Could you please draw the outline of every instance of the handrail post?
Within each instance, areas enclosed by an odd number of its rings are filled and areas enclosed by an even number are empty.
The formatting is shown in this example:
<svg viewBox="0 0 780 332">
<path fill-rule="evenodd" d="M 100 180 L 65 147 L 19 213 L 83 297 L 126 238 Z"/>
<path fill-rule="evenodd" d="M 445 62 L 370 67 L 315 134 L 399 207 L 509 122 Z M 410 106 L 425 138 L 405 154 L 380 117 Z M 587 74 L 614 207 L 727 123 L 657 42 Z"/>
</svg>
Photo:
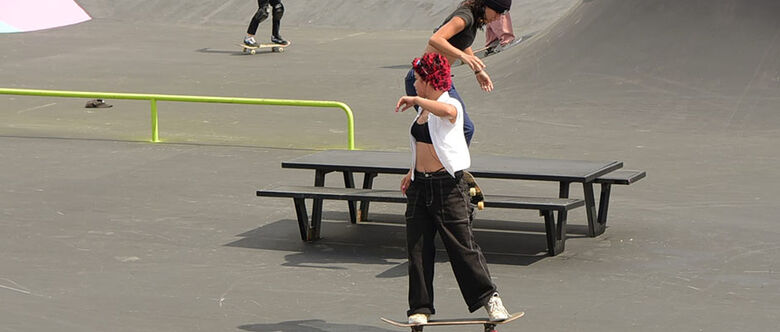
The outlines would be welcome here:
<svg viewBox="0 0 780 332">
<path fill-rule="evenodd" d="M 158 118 L 157 103 L 156 99 L 152 98 L 150 99 L 151 105 L 151 114 L 152 136 L 152 142 L 160 142 L 159 138 L 158 125 Z"/>
<path fill-rule="evenodd" d="M 354 126 L 354 118 L 353 113 L 350 107 L 344 103 L 338 103 L 341 108 L 345 111 L 347 118 L 348 142 L 348 150 L 355 150 Z"/>
</svg>

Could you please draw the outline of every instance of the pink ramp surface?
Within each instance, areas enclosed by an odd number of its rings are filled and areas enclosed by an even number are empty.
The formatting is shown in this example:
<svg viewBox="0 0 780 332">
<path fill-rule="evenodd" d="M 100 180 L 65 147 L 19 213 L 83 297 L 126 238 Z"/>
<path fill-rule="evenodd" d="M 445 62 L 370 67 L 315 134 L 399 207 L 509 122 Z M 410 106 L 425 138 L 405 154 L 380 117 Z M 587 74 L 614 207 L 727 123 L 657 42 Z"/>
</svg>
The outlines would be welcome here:
<svg viewBox="0 0 780 332">
<path fill-rule="evenodd" d="M 77 4 L 72 0 L 0 0 L 0 21 L 6 25 L 15 28 L 19 31 L 31 31 L 51 28 L 83 22 L 89 20 L 90 16 Z"/>
</svg>

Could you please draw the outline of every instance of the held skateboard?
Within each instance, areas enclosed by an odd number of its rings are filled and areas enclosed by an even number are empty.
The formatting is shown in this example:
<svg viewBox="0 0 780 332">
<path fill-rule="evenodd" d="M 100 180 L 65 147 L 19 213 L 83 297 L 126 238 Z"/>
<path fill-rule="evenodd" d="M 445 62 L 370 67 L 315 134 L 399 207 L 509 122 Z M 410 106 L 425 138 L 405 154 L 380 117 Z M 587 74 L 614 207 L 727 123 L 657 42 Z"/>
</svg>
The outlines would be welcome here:
<svg viewBox="0 0 780 332">
<path fill-rule="evenodd" d="M 484 325 L 484 332 L 497 332 L 496 325 L 505 324 L 511 322 L 524 316 L 524 312 L 519 312 L 511 315 L 506 320 L 500 321 L 490 321 L 486 318 L 440 319 L 442 320 L 428 320 L 428 323 L 419 325 L 413 324 L 409 324 L 408 322 L 391 320 L 380 316 L 381 320 L 394 326 L 401 327 L 410 327 L 412 332 L 421 332 L 425 326 L 441 326 L 464 325 Z"/>
<path fill-rule="evenodd" d="M 473 176 L 470 172 L 464 170 L 462 175 L 463 179 L 467 184 L 469 188 L 469 194 L 471 197 L 471 203 L 476 205 L 479 210 L 484 210 L 484 197 L 483 192 Z"/>
<path fill-rule="evenodd" d="M 517 38 L 509 43 L 504 45 L 499 45 L 499 41 L 497 40 L 493 42 L 489 45 L 485 47 L 479 49 L 473 50 L 473 54 L 480 58 L 484 58 L 496 54 L 513 47 L 527 40 L 533 36 L 533 34 L 527 34 L 529 35 L 524 35 L 519 38 Z M 453 62 L 452 67 L 463 65 L 463 62 L 459 59 L 454 61 Z"/>
<path fill-rule="evenodd" d="M 238 45 L 242 48 L 242 53 L 249 53 L 253 55 L 255 54 L 257 49 L 266 48 L 270 48 L 272 52 L 284 52 L 285 48 L 291 45 L 289 41 L 287 44 L 265 43 L 261 43 L 256 46 L 249 46 L 242 43 Z"/>
</svg>

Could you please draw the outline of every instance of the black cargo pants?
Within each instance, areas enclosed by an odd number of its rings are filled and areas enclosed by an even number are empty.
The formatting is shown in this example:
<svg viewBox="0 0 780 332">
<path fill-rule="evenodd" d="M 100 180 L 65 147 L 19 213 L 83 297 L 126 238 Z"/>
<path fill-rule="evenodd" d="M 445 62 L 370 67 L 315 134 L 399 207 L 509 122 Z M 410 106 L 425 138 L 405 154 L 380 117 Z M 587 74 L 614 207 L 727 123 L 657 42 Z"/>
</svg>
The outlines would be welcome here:
<svg viewBox="0 0 780 332">
<path fill-rule="evenodd" d="M 485 305 L 496 289 L 490 277 L 486 261 L 472 234 L 472 208 L 468 194 L 468 186 L 462 178 L 462 172 L 456 172 L 454 179 L 447 171 L 433 173 L 425 173 L 415 172 L 415 179 L 407 190 L 406 229 L 409 266 L 409 310 L 406 315 L 418 313 L 435 314 L 433 285 L 435 258 L 435 234 L 439 234 L 448 254 L 451 266 L 469 311 L 473 312 Z"/>
</svg>

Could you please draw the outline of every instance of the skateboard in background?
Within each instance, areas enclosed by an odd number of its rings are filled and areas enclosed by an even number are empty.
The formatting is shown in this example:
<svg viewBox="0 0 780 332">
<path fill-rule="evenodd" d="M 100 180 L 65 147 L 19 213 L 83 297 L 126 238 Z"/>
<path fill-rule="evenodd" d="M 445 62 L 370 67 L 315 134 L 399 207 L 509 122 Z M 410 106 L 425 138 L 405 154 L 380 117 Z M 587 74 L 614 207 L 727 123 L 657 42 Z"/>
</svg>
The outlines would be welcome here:
<svg viewBox="0 0 780 332">
<path fill-rule="evenodd" d="M 239 44 L 242 48 L 242 53 L 249 53 L 253 55 L 256 54 L 256 49 L 270 48 L 272 52 L 280 52 L 278 53 L 284 52 L 285 48 L 291 45 L 289 41 L 287 44 L 265 43 L 261 43 L 256 46 L 251 46 L 244 44 Z"/>
</svg>

